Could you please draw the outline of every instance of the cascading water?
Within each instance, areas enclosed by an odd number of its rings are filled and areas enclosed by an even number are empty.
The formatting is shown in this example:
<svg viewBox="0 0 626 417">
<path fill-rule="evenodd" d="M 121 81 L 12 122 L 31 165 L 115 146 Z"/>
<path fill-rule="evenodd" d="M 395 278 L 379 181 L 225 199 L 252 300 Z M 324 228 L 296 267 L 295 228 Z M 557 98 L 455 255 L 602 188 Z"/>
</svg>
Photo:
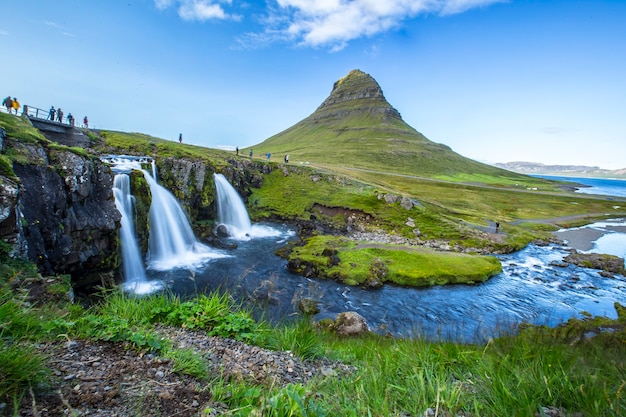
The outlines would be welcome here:
<svg viewBox="0 0 626 417">
<path fill-rule="evenodd" d="M 217 223 L 227 227 L 230 235 L 234 237 L 242 237 L 250 232 L 252 225 L 243 201 L 236 191 L 222 174 L 215 173 L 214 178 L 216 189 L 217 212 Z"/>
<path fill-rule="evenodd" d="M 113 190 L 114 194 L 116 207 L 122 216 L 121 220 L 120 235 L 122 254 L 122 264 L 124 277 L 127 283 L 142 283 L 146 282 L 146 276 L 143 262 L 135 236 L 133 216 L 134 198 L 130 192 L 130 182 L 128 174 L 124 173 L 120 173 L 114 176 L 114 186 Z"/>
<path fill-rule="evenodd" d="M 166 270 L 179 267 L 192 267 L 209 259 L 223 256 L 197 240 L 192 230 L 186 215 L 175 197 L 165 188 L 159 185 L 147 170 L 142 170 L 143 174 L 149 185 L 152 196 L 152 202 L 150 208 L 150 227 L 148 264 L 150 269 L 159 270 Z"/>
<path fill-rule="evenodd" d="M 148 269 L 160 271 L 176 268 L 194 268 L 204 263 L 209 259 L 227 256 L 199 242 L 194 235 L 188 220 L 180 205 L 169 191 L 156 182 L 156 166 L 152 158 L 123 156 L 108 156 L 100 159 L 111 164 L 115 173 L 113 190 L 117 209 L 122 215 L 120 231 L 120 237 L 122 257 L 122 270 L 124 278 L 124 289 L 137 294 L 145 294 L 162 288 L 163 284 L 158 281 L 149 281 L 137 240 L 134 224 L 134 197 L 131 192 L 129 174 L 133 171 L 141 171 L 149 185 L 152 197 L 150 212 L 149 259 Z M 142 164 L 151 164 L 151 173 L 142 169 Z"/>
</svg>

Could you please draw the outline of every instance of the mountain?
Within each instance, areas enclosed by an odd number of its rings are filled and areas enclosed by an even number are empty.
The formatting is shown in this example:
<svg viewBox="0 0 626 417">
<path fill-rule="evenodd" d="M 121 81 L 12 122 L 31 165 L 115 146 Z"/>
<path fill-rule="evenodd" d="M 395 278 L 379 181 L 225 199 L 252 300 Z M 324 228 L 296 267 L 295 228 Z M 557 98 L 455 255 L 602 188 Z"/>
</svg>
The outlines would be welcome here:
<svg viewBox="0 0 626 417">
<path fill-rule="evenodd" d="M 431 141 L 405 122 L 398 111 L 388 103 L 381 88 L 374 78 L 359 70 L 352 70 L 349 74 L 334 83 L 331 93 L 313 113 L 296 124 L 253 147 L 256 155 L 269 153 L 281 157 L 289 153 L 290 161 L 311 162 L 319 165 L 336 166 L 374 170 L 425 177 L 465 177 L 469 174 L 513 178 L 520 178 L 518 174 L 466 158 L 452 151 L 448 146 Z"/>
<path fill-rule="evenodd" d="M 516 161 L 517 162 L 496 163 L 495 166 L 515 172 L 525 174 L 553 175 L 554 176 L 565 176 L 617 178 L 620 177 L 626 177 L 626 168 L 615 170 L 609 170 L 600 168 L 596 166 L 566 165 L 545 165 L 540 163 Z"/>
</svg>

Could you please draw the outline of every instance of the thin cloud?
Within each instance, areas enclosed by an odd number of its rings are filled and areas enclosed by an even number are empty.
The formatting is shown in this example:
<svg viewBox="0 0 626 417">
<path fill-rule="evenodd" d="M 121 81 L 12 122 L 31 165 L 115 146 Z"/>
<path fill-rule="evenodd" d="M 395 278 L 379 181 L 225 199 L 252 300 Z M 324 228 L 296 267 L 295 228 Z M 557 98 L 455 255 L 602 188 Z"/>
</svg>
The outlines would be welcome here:
<svg viewBox="0 0 626 417">
<path fill-rule="evenodd" d="M 265 36 L 252 36 L 248 33 L 238 40 L 243 43 L 249 40 L 274 38 L 281 40 L 287 39 L 301 46 L 316 47 L 328 47 L 334 52 L 346 47 L 350 41 L 364 37 L 369 37 L 399 28 L 406 20 L 424 14 L 450 15 L 464 12 L 468 10 L 504 2 L 508 0 L 388 0 L 384 1 L 374 0 L 276 0 L 276 6 L 269 9 L 265 21 Z"/>
<path fill-rule="evenodd" d="M 223 6 L 225 4 L 230 6 L 233 0 L 154 0 L 155 5 L 158 9 L 163 10 L 172 7 L 177 7 L 177 12 L 180 18 L 187 21 L 229 20 L 240 20 L 241 16 L 234 14 L 227 13 Z"/>
<path fill-rule="evenodd" d="M 55 22 L 49 21 L 43 21 L 44 25 L 49 26 L 59 31 L 63 35 L 69 37 L 75 37 L 74 33 L 67 32 L 63 30 L 64 28 L 63 26 Z"/>
<path fill-rule="evenodd" d="M 62 29 L 62 26 L 55 22 L 49 21 L 44 21 L 43 23 L 48 26 L 54 27 L 54 28 L 58 29 Z"/>
</svg>

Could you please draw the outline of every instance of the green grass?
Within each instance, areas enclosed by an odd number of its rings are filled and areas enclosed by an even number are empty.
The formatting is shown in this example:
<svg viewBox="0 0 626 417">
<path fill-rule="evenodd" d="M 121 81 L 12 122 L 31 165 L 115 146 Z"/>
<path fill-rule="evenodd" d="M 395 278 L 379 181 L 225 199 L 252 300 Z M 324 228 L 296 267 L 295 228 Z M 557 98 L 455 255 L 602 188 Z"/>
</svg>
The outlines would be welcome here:
<svg viewBox="0 0 626 417">
<path fill-rule="evenodd" d="M 209 148 L 186 144 L 181 144 L 176 141 L 170 141 L 163 139 L 140 133 L 132 133 L 104 130 L 100 132 L 100 137 L 104 139 L 103 143 L 99 144 L 97 148 L 106 153 L 122 152 L 133 155 L 140 155 L 157 156 L 160 158 L 172 157 L 177 158 L 192 158 L 199 159 L 206 162 L 210 162 L 214 167 L 221 167 L 225 166 L 225 158 L 232 156 L 232 152 L 228 152 Z"/>
<path fill-rule="evenodd" d="M 556 328 L 523 326 L 520 334 L 503 336 L 483 344 L 463 344 L 386 337 L 370 334 L 355 338 L 343 339 L 305 319 L 272 328 L 263 323 L 250 324 L 245 313 L 223 295 L 213 295 L 185 301 L 165 295 L 136 298 L 114 292 L 106 295 L 99 304 L 86 309 L 52 297 L 54 304 L 26 302 L 28 282 L 39 277 L 31 265 L 4 259 L 0 269 L 0 400 L 16 415 L 19 402 L 32 390 L 36 393 L 54 389 L 55 382 L 46 364 L 47 358 L 38 353 L 37 344 L 60 339 L 84 338 L 122 343 L 131 348 L 154 352 L 173 361 L 175 370 L 195 377 L 209 384 L 214 399 L 228 404 L 230 416 L 392 416 L 421 415 L 430 407 L 437 415 L 506 416 L 540 415 L 543 406 L 568 410 L 566 415 L 617 416 L 626 414 L 626 308 L 617 305 L 618 319 L 597 318 L 573 319 Z M 193 328 L 211 332 L 228 324 L 225 335 L 276 349 L 290 350 L 299 358 L 340 360 L 355 368 L 351 373 L 320 376 L 306 385 L 293 384 L 283 387 L 240 381 L 227 381 L 208 373 L 206 356 L 189 349 L 173 349 L 171 342 L 157 338 L 151 330 L 155 323 Z M 55 294 L 61 293 L 60 285 L 67 280 L 62 276 L 51 290 Z M 242 318 L 245 326 L 233 326 Z M 259 336 L 249 338 L 251 331 Z"/>
<path fill-rule="evenodd" d="M 497 258 L 490 256 L 481 256 L 450 252 L 441 252 L 420 248 L 408 248 L 404 246 L 358 244 L 348 239 L 330 236 L 314 236 L 301 246 L 295 246 L 289 256 L 290 267 L 301 273 L 307 270 L 312 270 L 315 277 L 334 279 L 349 285 L 357 285 L 387 282 L 407 286 L 422 286 L 453 283 L 471 283 L 482 282 L 501 271 L 501 265 Z"/>
</svg>

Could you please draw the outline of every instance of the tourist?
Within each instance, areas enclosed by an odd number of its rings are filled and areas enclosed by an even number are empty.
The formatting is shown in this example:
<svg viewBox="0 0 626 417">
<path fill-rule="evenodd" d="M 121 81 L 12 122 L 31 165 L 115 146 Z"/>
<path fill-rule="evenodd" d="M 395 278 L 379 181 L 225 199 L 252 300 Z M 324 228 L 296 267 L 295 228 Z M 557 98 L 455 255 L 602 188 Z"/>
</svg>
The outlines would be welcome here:
<svg viewBox="0 0 626 417">
<path fill-rule="evenodd" d="M 183 141 L 182 134 L 181 132 L 179 135 L 179 142 L 181 145 Z"/>
<path fill-rule="evenodd" d="M 289 154 L 285 155 L 284 159 L 285 163 L 288 163 L 289 161 L 289 155 L 287 155 Z"/>
<path fill-rule="evenodd" d="M 237 145 L 236 150 L 236 154 L 238 157 L 239 153 L 239 148 Z"/>
<path fill-rule="evenodd" d="M 75 120 L 71 113 L 69 113 L 67 117 L 68 122 L 72 128 L 75 124 Z"/>
<path fill-rule="evenodd" d="M 12 101 L 12 107 L 14 110 L 16 116 L 18 113 L 18 112 L 20 105 L 17 98 L 14 97 Z M 10 109 L 9 112 L 10 114 Z"/>
<path fill-rule="evenodd" d="M 253 155 L 253 150 L 251 149 L 250 148 L 249 155 L 251 159 Z"/>
<path fill-rule="evenodd" d="M 8 113 L 10 114 L 13 106 L 13 102 L 10 96 L 8 96 L 3 100 L 2 105 L 4 105 L 6 108 Z"/>
<path fill-rule="evenodd" d="M 84 116 L 83 123 L 84 127 L 86 128 L 90 127 L 88 125 L 88 117 L 86 116 Z"/>
<path fill-rule="evenodd" d="M 58 122 L 62 123 L 63 117 L 63 112 L 61 108 L 58 108 L 56 114 L 57 112 L 57 118 Z"/>
</svg>

